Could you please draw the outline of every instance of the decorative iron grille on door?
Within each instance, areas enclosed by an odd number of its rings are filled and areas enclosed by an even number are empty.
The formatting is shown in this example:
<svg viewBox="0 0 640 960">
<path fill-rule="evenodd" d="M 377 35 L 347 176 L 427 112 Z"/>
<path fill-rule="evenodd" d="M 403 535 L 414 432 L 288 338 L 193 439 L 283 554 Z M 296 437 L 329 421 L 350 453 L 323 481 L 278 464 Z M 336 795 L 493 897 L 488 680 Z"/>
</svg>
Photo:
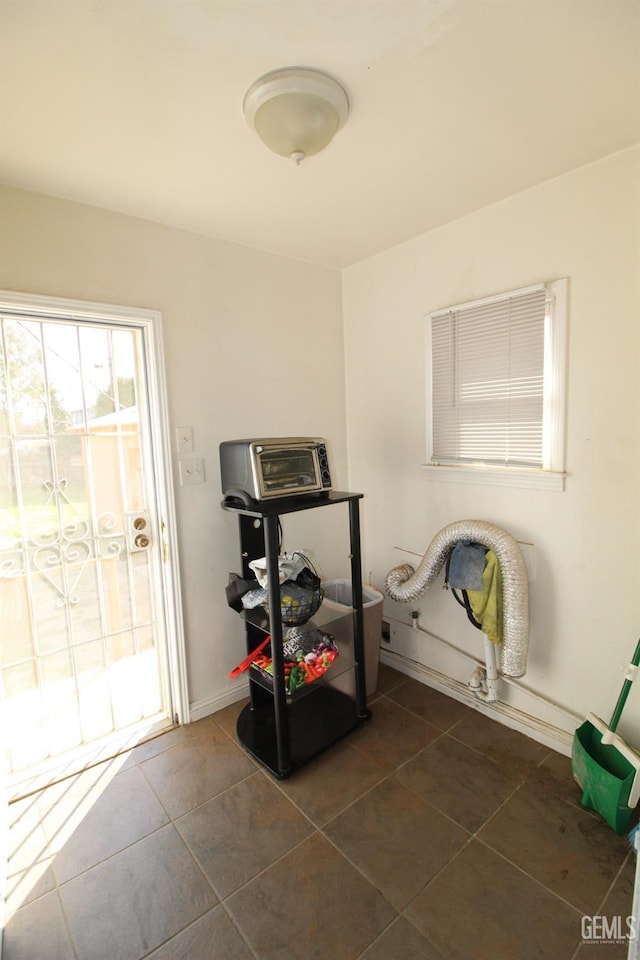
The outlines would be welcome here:
<svg viewBox="0 0 640 960">
<path fill-rule="evenodd" d="M 1 317 L 0 384 L 0 657 L 5 735 L 10 769 L 18 770 L 167 711 L 158 638 L 162 608 L 159 543 L 163 532 L 153 496 L 153 476 L 142 335 L 139 329 L 115 324 L 45 320 L 6 315 Z"/>
</svg>

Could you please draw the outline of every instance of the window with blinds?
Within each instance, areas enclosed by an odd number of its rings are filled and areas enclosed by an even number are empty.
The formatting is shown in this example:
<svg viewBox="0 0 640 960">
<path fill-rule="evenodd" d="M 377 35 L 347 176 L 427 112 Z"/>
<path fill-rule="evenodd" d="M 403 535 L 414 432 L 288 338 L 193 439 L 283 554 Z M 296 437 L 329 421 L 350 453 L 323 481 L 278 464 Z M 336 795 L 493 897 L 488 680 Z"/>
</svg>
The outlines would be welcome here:
<svg viewBox="0 0 640 960">
<path fill-rule="evenodd" d="M 554 284 L 541 284 L 496 297 L 455 306 L 431 314 L 430 464 L 435 465 L 474 465 L 536 470 L 558 469 L 559 368 L 565 351 L 557 349 L 564 340 L 553 333 L 555 300 L 559 281 Z"/>
</svg>

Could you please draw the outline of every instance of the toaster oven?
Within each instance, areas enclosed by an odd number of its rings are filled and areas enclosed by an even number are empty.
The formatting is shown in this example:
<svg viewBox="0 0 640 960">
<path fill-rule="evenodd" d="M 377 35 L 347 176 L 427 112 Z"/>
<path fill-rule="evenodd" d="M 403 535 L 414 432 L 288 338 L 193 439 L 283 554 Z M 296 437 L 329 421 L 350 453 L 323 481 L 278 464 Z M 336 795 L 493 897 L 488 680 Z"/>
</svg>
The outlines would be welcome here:
<svg viewBox="0 0 640 960">
<path fill-rule="evenodd" d="M 274 498 L 305 494 L 322 494 L 331 491 L 332 481 L 326 441 L 320 438 L 295 437 L 287 438 L 246 439 L 225 441 L 220 444 L 220 463 L 222 491 L 225 498 L 236 498 L 245 502 L 270 500 Z"/>
</svg>

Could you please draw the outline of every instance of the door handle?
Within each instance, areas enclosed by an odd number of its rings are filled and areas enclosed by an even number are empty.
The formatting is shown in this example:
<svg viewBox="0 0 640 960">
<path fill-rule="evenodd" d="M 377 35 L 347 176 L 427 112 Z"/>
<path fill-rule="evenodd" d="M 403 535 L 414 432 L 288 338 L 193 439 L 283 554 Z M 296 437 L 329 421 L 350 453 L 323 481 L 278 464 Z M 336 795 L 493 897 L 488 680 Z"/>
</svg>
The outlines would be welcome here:
<svg viewBox="0 0 640 960">
<path fill-rule="evenodd" d="M 138 512 L 127 515 L 126 521 L 127 533 L 127 539 L 129 552 L 137 552 L 145 550 L 149 547 L 151 540 L 151 526 L 149 513 L 144 512 Z"/>
</svg>

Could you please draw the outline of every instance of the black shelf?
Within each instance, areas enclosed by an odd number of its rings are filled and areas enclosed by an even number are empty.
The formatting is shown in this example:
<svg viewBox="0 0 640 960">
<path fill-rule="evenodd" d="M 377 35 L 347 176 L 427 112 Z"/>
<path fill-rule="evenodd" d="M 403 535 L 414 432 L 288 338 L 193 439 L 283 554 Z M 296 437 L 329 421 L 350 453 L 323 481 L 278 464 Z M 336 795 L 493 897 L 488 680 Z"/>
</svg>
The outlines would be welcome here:
<svg viewBox="0 0 640 960">
<path fill-rule="evenodd" d="M 366 721 L 371 715 L 366 704 L 362 578 L 360 548 L 359 502 L 363 494 L 333 491 L 322 495 L 300 495 L 249 505 L 239 501 L 222 501 L 222 508 L 238 515 L 243 577 L 253 576 L 248 564 L 254 559 L 266 556 L 269 616 L 261 609 L 244 613 L 247 653 L 254 651 L 266 631 L 270 634 L 273 678 L 266 678 L 253 669 L 249 670 L 250 704 L 241 712 L 237 726 L 239 739 L 248 751 L 280 779 L 284 779 L 304 763 Z M 278 576 L 278 527 L 282 515 L 323 507 L 346 503 L 349 513 L 350 551 L 353 598 L 354 637 L 350 661 L 334 671 L 333 667 L 297 695 L 288 696 L 285 687 L 282 643 L 283 637 Z M 331 685 L 332 680 L 347 674 L 350 668 L 353 674 L 352 695 Z M 320 628 L 349 614 L 314 614 L 313 621 Z"/>
<path fill-rule="evenodd" d="M 364 495 L 360 493 L 352 493 L 337 491 L 332 491 L 324 493 L 300 495 L 274 498 L 270 501 L 257 502 L 253 505 L 248 506 L 237 500 L 223 500 L 221 504 L 223 509 L 237 513 L 258 518 L 273 517 L 329 505 L 348 502 L 357 499 L 362 499 Z"/>
<path fill-rule="evenodd" d="M 327 633 L 331 633 L 331 625 L 347 616 L 352 616 L 355 611 L 354 607 L 345 607 L 343 611 L 321 606 L 311 618 L 309 623 Z M 247 623 L 251 624 L 264 633 L 270 633 L 271 625 L 269 616 L 263 606 L 251 609 L 241 610 L 240 615 Z M 290 628 L 283 623 L 283 636 L 287 637 L 285 632 Z"/>
<path fill-rule="evenodd" d="M 273 699 L 266 700 L 254 707 L 249 704 L 242 711 L 237 722 L 237 730 L 239 738 L 250 754 L 281 779 L 286 779 L 296 770 L 365 722 L 370 716 L 369 710 L 363 718 L 358 717 L 355 700 L 330 686 L 322 685 L 311 695 L 295 701 L 288 706 L 286 720 L 289 743 L 290 763 L 288 769 L 280 769 L 278 761 L 276 719 Z"/>
</svg>

